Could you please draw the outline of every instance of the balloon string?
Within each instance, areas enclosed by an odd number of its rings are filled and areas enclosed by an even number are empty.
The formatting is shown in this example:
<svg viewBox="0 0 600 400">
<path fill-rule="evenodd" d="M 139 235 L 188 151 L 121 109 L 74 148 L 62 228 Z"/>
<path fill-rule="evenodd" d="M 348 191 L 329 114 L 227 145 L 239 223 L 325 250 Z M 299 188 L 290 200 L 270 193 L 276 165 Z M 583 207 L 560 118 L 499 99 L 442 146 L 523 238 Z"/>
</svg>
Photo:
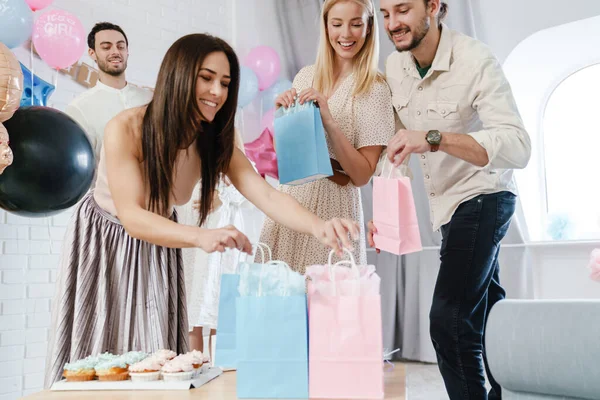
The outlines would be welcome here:
<svg viewBox="0 0 600 400">
<path fill-rule="evenodd" d="M 31 40 L 30 47 L 30 60 L 31 80 L 31 104 L 33 107 L 34 103 L 34 51 L 34 47 L 33 40 Z"/>
<path fill-rule="evenodd" d="M 265 96 L 260 96 L 260 111 L 259 116 L 260 114 L 259 122 L 260 120 L 259 130 L 263 130 L 260 128 L 262 128 L 263 110 L 263 97 Z M 263 133 L 261 132 L 260 132 L 258 133 Z"/>
<path fill-rule="evenodd" d="M 54 254 L 53 251 L 52 241 L 51 230 L 51 217 L 47 217 L 47 221 L 48 235 L 50 247 L 50 253 L 51 255 Z"/>
</svg>

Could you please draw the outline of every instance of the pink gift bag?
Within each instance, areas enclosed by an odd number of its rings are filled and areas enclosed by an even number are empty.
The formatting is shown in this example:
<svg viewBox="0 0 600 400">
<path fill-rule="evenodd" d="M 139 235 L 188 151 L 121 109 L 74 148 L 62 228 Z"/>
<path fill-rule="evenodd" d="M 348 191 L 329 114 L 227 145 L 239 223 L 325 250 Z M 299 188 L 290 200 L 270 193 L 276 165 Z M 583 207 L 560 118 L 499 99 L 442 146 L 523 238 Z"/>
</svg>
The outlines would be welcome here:
<svg viewBox="0 0 600 400">
<path fill-rule="evenodd" d="M 331 266 L 332 251 L 328 265 L 319 265 L 308 267 L 306 274 L 309 278 L 308 284 L 309 344 L 309 398 L 334 399 L 382 399 L 384 395 L 382 332 L 380 281 L 374 266 L 357 266 L 350 252 L 351 261 L 343 261 Z"/>
<path fill-rule="evenodd" d="M 373 221 L 377 231 L 373 238 L 376 248 L 393 254 L 402 255 L 422 250 L 421 239 L 410 180 L 407 176 L 390 177 L 394 169 L 392 164 L 387 162 L 390 166 L 390 171 L 387 177 L 383 176 L 383 169 L 380 177 L 373 177 Z"/>
</svg>

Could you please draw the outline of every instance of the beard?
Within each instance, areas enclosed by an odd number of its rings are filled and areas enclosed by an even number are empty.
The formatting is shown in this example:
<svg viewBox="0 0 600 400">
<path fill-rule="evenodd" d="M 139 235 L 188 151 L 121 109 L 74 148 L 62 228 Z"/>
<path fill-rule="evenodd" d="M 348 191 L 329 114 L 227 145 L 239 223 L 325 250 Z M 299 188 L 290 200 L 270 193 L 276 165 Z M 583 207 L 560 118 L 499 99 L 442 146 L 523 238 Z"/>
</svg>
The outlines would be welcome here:
<svg viewBox="0 0 600 400">
<path fill-rule="evenodd" d="M 122 60 L 122 66 L 118 67 L 111 65 L 110 61 L 106 60 L 98 60 L 97 65 L 98 63 L 98 68 L 103 72 L 109 75 L 117 77 L 123 74 L 127 67 L 127 62 L 126 60 Z"/>
<path fill-rule="evenodd" d="M 393 31 L 388 31 L 388 36 L 392 42 L 395 46 L 397 51 L 400 52 L 410 51 L 413 50 L 419 46 L 429 31 L 430 25 L 429 19 L 426 15 L 421 21 L 419 25 L 414 29 L 408 28 L 412 35 L 412 39 L 410 43 L 402 46 L 396 45 L 394 41 L 392 36 L 396 33 L 407 30 L 407 28 L 402 27 L 397 29 Z"/>
</svg>

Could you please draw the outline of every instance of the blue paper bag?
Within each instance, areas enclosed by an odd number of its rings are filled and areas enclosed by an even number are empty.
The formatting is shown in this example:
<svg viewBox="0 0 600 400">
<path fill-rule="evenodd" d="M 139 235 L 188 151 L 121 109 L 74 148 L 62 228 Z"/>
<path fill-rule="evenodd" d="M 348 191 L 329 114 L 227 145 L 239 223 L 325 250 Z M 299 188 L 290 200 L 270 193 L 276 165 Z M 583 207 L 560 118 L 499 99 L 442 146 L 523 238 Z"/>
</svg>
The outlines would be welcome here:
<svg viewBox="0 0 600 400">
<path fill-rule="evenodd" d="M 238 289 L 239 279 L 239 274 L 222 274 L 221 279 L 218 312 L 218 318 L 215 349 L 215 356 L 214 365 L 227 370 L 236 369 L 237 365 L 236 332 L 236 300 L 239 295 Z"/>
<path fill-rule="evenodd" d="M 307 307 L 304 276 L 292 271 L 286 264 L 275 262 L 264 265 L 241 266 L 239 290 L 240 296 L 236 299 L 238 364 L 237 369 L 237 398 L 272 398 L 283 399 L 308 398 L 308 356 Z"/>
<path fill-rule="evenodd" d="M 239 296 L 238 286 L 240 281 L 239 269 L 243 265 L 248 265 L 244 262 L 240 263 L 238 259 L 238 266 L 235 273 L 229 274 L 221 274 L 221 280 L 219 298 L 216 341 L 215 346 L 215 356 L 214 365 L 220 367 L 225 370 L 235 370 L 237 367 L 238 353 L 236 343 L 236 300 Z M 271 250 L 265 245 L 261 243 L 256 247 L 262 256 L 262 263 L 266 262 L 264 252 L 261 246 L 266 246 L 269 256 L 269 262 L 271 259 Z M 256 268 L 260 268 L 260 264 L 253 264 Z"/>
<path fill-rule="evenodd" d="M 279 183 L 289 185 L 297 185 L 332 176 L 333 172 L 329 155 L 324 128 L 319 110 L 312 101 L 300 105 L 297 100 L 295 104 L 288 108 L 281 107 L 276 111 L 274 121 L 274 142 L 278 165 Z"/>
</svg>

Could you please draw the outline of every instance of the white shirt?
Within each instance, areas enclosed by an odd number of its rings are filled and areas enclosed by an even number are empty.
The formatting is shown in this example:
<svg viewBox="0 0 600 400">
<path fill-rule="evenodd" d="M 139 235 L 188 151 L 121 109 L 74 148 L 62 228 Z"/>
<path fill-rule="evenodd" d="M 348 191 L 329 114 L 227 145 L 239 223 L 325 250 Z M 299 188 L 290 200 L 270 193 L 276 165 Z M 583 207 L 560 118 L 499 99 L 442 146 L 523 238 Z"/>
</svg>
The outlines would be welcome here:
<svg viewBox="0 0 600 400">
<path fill-rule="evenodd" d="M 129 83 L 122 89 L 116 89 L 97 81 L 96 85 L 92 88 L 84 92 L 72 101 L 65 109 L 65 113 L 75 120 L 85 131 L 92 145 L 97 165 L 99 160 L 104 134 L 104 130 L 107 123 L 118 114 L 127 109 L 144 105 L 150 102 L 153 96 L 153 92 L 147 89 L 141 88 Z"/>
<path fill-rule="evenodd" d="M 410 52 L 395 52 L 388 57 L 386 65 L 386 76 L 392 92 L 393 105 L 400 121 L 400 128 L 418 131 L 438 130 L 443 132 L 469 134 L 487 150 L 489 162 L 485 167 L 479 167 L 440 151 L 414 155 L 419 158 L 430 204 L 431 220 L 434 231 L 449 222 L 460 204 L 479 195 L 507 191 L 517 194 L 513 176 L 513 169 L 524 168 L 528 163 L 531 152 L 531 143 L 520 116 L 509 85 L 499 63 L 487 46 L 477 40 L 453 30 L 442 24 L 441 38 L 432 66 L 423 79 L 419 76 L 413 56 Z"/>
</svg>

